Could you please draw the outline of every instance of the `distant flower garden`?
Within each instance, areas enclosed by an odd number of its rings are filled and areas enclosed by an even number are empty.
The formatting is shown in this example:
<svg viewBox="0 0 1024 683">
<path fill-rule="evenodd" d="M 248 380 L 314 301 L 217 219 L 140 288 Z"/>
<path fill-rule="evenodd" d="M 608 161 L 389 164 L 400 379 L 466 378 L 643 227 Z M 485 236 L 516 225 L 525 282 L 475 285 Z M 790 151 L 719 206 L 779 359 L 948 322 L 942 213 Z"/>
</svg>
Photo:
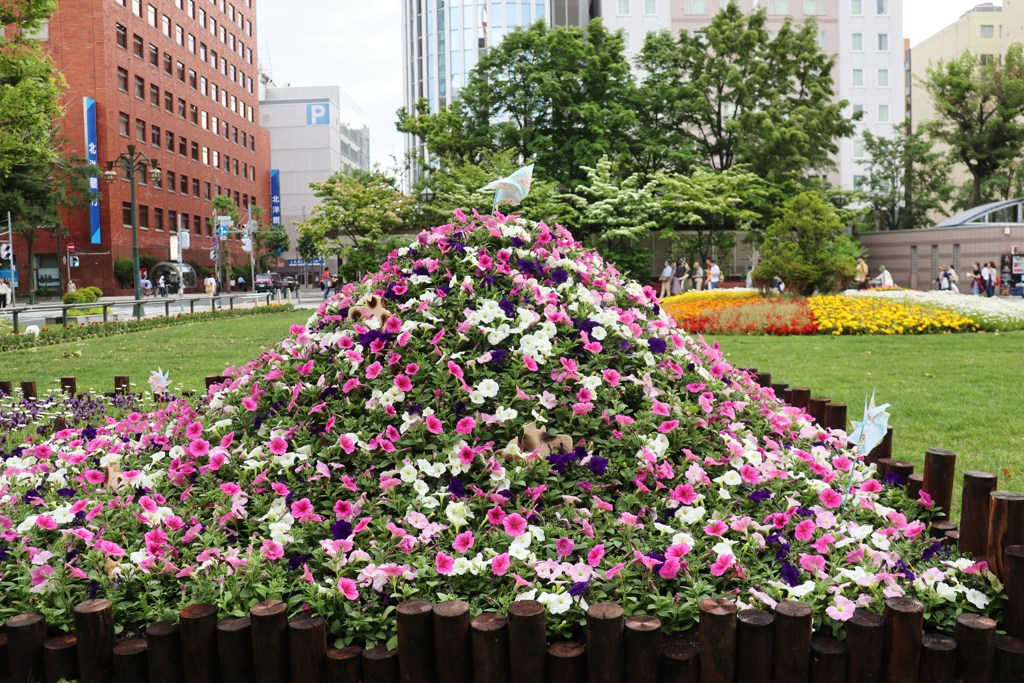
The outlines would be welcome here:
<svg viewBox="0 0 1024 683">
<path fill-rule="evenodd" d="M 808 297 L 763 297 L 752 289 L 729 289 L 706 292 L 692 292 L 667 298 L 661 302 L 662 307 L 687 332 L 720 335 L 809 335 L 920 334 L 1024 329 L 1024 301 L 897 289 L 875 290 Z"/>
</svg>

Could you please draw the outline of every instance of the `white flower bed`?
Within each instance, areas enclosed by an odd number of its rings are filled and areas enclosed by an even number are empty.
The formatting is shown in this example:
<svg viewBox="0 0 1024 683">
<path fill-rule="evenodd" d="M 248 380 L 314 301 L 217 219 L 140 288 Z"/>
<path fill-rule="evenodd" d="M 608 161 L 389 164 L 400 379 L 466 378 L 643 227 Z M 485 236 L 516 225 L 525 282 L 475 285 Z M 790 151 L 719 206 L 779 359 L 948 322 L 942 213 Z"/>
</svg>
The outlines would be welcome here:
<svg viewBox="0 0 1024 683">
<path fill-rule="evenodd" d="M 916 304 L 935 307 L 956 312 L 971 318 L 985 330 L 1024 330 L 1024 297 L 987 297 L 936 291 L 923 292 L 912 290 L 847 290 L 844 295 L 854 297 L 871 297 L 911 304 Z"/>
</svg>

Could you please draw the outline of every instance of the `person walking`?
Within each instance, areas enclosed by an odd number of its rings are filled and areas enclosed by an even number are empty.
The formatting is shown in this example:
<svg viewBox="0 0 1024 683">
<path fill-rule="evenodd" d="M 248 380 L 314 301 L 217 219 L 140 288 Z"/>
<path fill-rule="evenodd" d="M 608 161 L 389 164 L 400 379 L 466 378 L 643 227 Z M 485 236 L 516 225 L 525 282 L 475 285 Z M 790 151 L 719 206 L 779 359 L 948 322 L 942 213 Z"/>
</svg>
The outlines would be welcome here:
<svg viewBox="0 0 1024 683">
<path fill-rule="evenodd" d="M 244 293 L 247 291 L 245 278 L 240 274 L 237 279 L 237 285 L 240 290 Z"/>
<path fill-rule="evenodd" d="M 989 261 L 980 270 L 983 290 L 986 297 L 992 297 L 994 296 L 997 273 L 994 266 L 994 262 Z"/>
<path fill-rule="evenodd" d="M 863 290 L 867 288 L 869 269 L 864 257 L 858 257 L 856 265 L 856 273 L 854 278 L 854 282 L 857 290 Z"/>
<path fill-rule="evenodd" d="M 167 286 L 167 282 L 165 276 L 161 274 L 158 279 L 158 290 L 161 297 L 167 297 L 168 293 Z"/>
<path fill-rule="evenodd" d="M 981 276 L 981 268 L 980 263 L 975 262 L 969 274 L 971 278 L 971 294 L 978 297 L 984 289 Z"/>
<path fill-rule="evenodd" d="M 708 265 L 708 290 L 714 290 L 719 288 L 721 277 L 721 270 L 714 259 L 709 258 L 707 261 Z"/>
<path fill-rule="evenodd" d="M 695 261 L 692 270 L 695 291 L 700 291 L 703 285 L 705 273 L 699 261 Z"/>
<path fill-rule="evenodd" d="M 7 277 L 0 279 L 0 309 L 5 309 L 7 308 L 11 293 L 11 288 Z"/>
<path fill-rule="evenodd" d="M 677 260 L 674 264 L 674 273 L 672 282 L 671 293 L 674 297 L 682 292 L 682 285 L 684 273 L 682 262 Z"/>
<path fill-rule="evenodd" d="M 665 260 L 659 279 L 660 285 L 659 298 L 665 298 L 669 296 L 671 292 L 671 283 L 674 273 L 672 266 L 668 260 Z"/>
<path fill-rule="evenodd" d="M 325 299 L 327 298 L 329 293 L 332 279 L 331 273 L 329 268 L 325 267 L 320 278 L 320 283 L 322 291 L 323 297 Z"/>
</svg>

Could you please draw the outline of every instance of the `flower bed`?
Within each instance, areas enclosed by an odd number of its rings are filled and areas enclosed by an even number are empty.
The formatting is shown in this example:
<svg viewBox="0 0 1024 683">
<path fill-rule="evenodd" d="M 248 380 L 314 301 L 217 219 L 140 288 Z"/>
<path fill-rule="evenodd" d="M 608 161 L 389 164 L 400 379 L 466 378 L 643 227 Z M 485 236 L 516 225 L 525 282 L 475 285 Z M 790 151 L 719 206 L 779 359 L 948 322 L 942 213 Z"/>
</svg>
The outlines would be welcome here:
<svg viewBox="0 0 1024 683">
<path fill-rule="evenodd" d="M 706 309 L 680 325 L 685 331 L 713 335 L 725 334 L 768 335 L 784 336 L 817 334 L 819 330 L 813 313 L 804 299 L 776 298 L 774 299 L 748 299 L 736 302 L 738 305 Z"/>
<path fill-rule="evenodd" d="M 840 295 L 812 296 L 808 301 L 822 333 L 835 335 L 848 334 L 921 334 L 941 332 L 969 332 L 977 330 L 977 325 L 969 318 L 954 312 L 915 304 L 905 304 L 886 299 L 865 297 L 856 298 Z"/>
<path fill-rule="evenodd" d="M 982 330 L 991 331 L 1001 331 L 1024 330 L 1024 300 L 1019 298 L 997 297 L 992 298 L 935 291 L 924 292 L 898 289 L 896 290 L 871 290 L 846 292 L 846 296 L 892 301 L 947 310 L 969 318 Z"/>
<path fill-rule="evenodd" d="M 928 496 L 911 499 L 843 448 L 845 434 L 826 431 L 728 366 L 719 350 L 680 333 L 657 306 L 654 291 L 625 279 L 562 229 L 494 216 L 470 221 L 459 215 L 456 222 L 421 234 L 413 245 L 393 253 L 377 275 L 345 287 L 276 347 L 239 369 L 200 406 L 180 399 L 161 409 L 59 431 L 49 441 L 11 448 L 0 467 L 3 594 L 0 616 L 40 610 L 52 626 L 68 627 L 71 605 L 88 597 L 106 596 L 128 628 L 169 618 L 187 602 L 215 603 L 222 614 L 243 615 L 260 599 L 283 598 L 291 611 L 331 615 L 329 630 L 340 641 L 391 642 L 394 604 L 410 598 L 469 600 L 474 610 L 505 611 L 513 601 L 535 599 L 547 607 L 549 633 L 565 635 L 580 629 L 589 603 L 614 600 L 631 613 L 658 615 L 669 630 L 685 629 L 697 621 L 701 600 L 728 596 L 743 606 L 766 606 L 792 596 L 812 606 L 817 627 L 840 630 L 856 606 L 881 610 L 887 597 L 908 595 L 926 604 L 932 627 L 948 630 L 963 609 L 995 615 L 1001 602 L 999 581 L 982 564 L 950 553 L 923 533 L 931 513 Z"/>
</svg>

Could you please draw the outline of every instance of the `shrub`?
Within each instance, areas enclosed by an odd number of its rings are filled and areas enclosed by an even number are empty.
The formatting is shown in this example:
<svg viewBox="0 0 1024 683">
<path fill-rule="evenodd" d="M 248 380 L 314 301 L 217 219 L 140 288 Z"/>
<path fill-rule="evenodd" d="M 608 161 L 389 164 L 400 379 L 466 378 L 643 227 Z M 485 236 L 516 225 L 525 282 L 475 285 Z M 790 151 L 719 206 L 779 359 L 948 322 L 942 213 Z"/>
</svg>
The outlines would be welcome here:
<svg viewBox="0 0 1024 683">
<path fill-rule="evenodd" d="M 82 289 L 92 292 L 95 297 L 95 301 L 103 297 L 104 293 L 99 287 L 93 286 L 89 286 Z"/>
<path fill-rule="evenodd" d="M 98 299 L 92 290 L 91 292 L 90 288 L 84 288 L 82 289 L 66 293 L 62 299 L 63 303 L 71 305 L 93 303 Z"/>
<path fill-rule="evenodd" d="M 122 288 L 130 288 L 134 287 L 133 269 L 133 262 L 131 258 L 119 258 L 114 261 L 113 267 L 115 277 Z"/>
</svg>

